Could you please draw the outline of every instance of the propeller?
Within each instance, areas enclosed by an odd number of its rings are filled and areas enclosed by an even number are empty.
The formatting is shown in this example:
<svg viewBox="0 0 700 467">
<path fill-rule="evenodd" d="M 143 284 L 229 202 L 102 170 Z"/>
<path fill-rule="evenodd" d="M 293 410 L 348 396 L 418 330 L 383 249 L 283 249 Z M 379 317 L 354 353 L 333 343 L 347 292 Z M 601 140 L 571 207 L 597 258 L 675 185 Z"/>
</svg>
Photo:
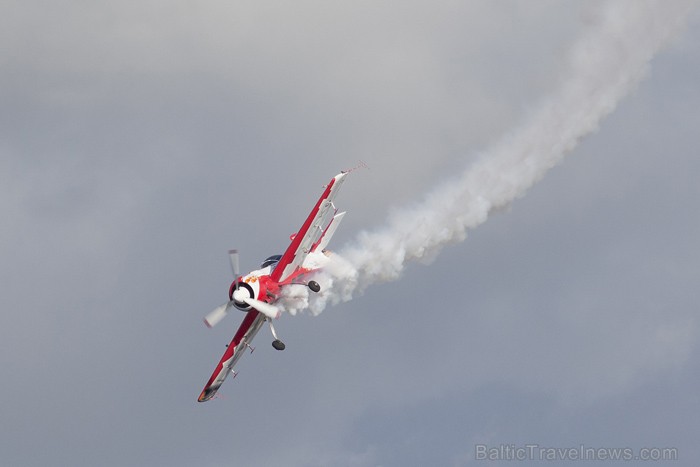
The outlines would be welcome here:
<svg viewBox="0 0 700 467">
<path fill-rule="evenodd" d="M 251 298 L 246 290 L 242 289 L 233 291 L 233 298 L 235 302 L 241 303 L 245 303 L 270 318 L 275 319 L 279 318 L 281 312 L 279 308 L 273 305 L 263 301 Z"/>
<path fill-rule="evenodd" d="M 234 249 L 233 250 L 229 250 L 229 256 L 232 272 L 235 279 L 239 277 L 240 273 L 239 266 L 239 257 L 238 250 Z"/>
<path fill-rule="evenodd" d="M 230 301 L 221 305 L 212 311 L 204 317 L 204 322 L 207 327 L 211 328 L 213 327 L 226 317 L 229 311 L 234 305 L 234 301 Z"/>
<path fill-rule="evenodd" d="M 234 302 L 233 300 L 221 305 L 205 316 L 204 322 L 207 327 L 211 328 L 213 327 L 226 317 L 230 309 L 234 307 Z M 238 250 L 233 249 L 228 251 L 231 268 L 234 278 L 234 280 L 238 278 L 240 274 L 239 267 L 239 257 Z M 238 282 L 236 284 L 236 293 L 238 290 Z M 243 300 L 239 300 L 240 303 Z"/>
<path fill-rule="evenodd" d="M 250 298 L 244 298 L 243 301 L 267 317 L 273 319 L 279 318 L 281 311 L 279 308 L 271 304 L 258 300 Z"/>
</svg>

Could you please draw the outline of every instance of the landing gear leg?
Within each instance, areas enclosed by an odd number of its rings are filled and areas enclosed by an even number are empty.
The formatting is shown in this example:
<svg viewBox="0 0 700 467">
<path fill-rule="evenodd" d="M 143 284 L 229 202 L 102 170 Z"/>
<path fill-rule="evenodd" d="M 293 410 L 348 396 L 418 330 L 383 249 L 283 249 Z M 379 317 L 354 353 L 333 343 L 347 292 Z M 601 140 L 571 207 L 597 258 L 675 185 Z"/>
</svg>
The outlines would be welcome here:
<svg viewBox="0 0 700 467">
<path fill-rule="evenodd" d="M 280 351 L 285 349 L 285 345 L 278 337 L 274 327 L 270 318 L 266 318 L 266 319 L 269 324 L 272 334 L 275 339 L 272 343 L 273 348 Z"/>
</svg>

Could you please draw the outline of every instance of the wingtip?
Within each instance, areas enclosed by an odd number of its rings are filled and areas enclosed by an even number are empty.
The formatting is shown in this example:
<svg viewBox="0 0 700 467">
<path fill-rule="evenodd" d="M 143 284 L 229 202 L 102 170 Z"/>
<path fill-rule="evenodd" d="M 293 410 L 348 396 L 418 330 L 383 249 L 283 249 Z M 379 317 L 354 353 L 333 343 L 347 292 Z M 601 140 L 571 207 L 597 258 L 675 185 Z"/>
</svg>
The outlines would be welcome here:
<svg viewBox="0 0 700 467">
<path fill-rule="evenodd" d="M 341 171 L 341 175 L 344 175 L 360 169 L 369 169 L 369 167 L 363 160 L 359 160 L 359 164 L 349 169 L 344 169 L 346 170 Z"/>
<path fill-rule="evenodd" d="M 209 387 L 204 389 L 201 393 L 198 398 L 198 402 L 205 402 L 210 400 L 216 395 L 218 388 L 219 387 Z"/>
</svg>

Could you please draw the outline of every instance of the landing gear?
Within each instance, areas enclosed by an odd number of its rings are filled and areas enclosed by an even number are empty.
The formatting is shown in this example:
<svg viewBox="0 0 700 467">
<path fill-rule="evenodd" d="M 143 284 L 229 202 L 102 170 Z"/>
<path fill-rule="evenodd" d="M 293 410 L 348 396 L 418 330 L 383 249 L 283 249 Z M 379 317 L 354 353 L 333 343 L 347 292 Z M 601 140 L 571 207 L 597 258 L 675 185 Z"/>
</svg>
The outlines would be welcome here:
<svg viewBox="0 0 700 467">
<path fill-rule="evenodd" d="M 281 340 L 277 339 L 272 342 L 273 349 L 274 348 L 279 351 L 280 351 L 284 350 L 286 346 L 285 345 Z"/>
<path fill-rule="evenodd" d="M 309 281 L 308 284 L 309 289 L 315 293 L 318 293 L 320 290 L 320 285 L 315 281 Z"/>
<path fill-rule="evenodd" d="M 272 333 L 275 340 L 272 343 L 273 348 L 274 348 L 279 351 L 280 351 L 284 350 L 286 346 L 285 345 L 278 337 L 271 320 L 270 318 L 266 318 L 266 321 L 269 323 L 270 329 Z"/>
</svg>

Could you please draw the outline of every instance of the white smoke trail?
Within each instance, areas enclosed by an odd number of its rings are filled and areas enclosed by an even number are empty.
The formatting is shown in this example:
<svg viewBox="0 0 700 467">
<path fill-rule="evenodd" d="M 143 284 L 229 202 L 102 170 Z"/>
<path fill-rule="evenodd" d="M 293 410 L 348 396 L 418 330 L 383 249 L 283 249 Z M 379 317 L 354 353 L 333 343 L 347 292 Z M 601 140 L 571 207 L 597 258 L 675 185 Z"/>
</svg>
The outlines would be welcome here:
<svg viewBox="0 0 700 467">
<path fill-rule="evenodd" d="M 386 226 L 373 232 L 362 232 L 354 243 L 333 257 L 318 279 L 325 291 L 309 298 L 305 287 L 292 292 L 297 295 L 284 301 L 285 308 L 293 313 L 308 306 L 313 314 L 321 313 L 327 302 L 335 303 L 349 300 L 354 292 L 361 292 L 369 285 L 398 278 L 407 262 L 414 260 L 426 261 L 434 257 L 444 246 L 465 240 L 468 231 L 484 222 L 492 210 L 502 208 L 521 196 L 549 170 L 574 148 L 582 137 L 596 130 L 601 119 L 613 111 L 620 99 L 630 92 L 645 74 L 652 57 L 680 31 L 695 1 L 677 0 L 670 1 L 612 0 L 603 6 L 596 24 L 592 25 L 574 45 L 569 56 L 568 70 L 560 86 L 523 125 L 482 154 L 480 160 L 456 179 L 443 184 L 426 196 L 422 203 L 395 213 Z"/>
</svg>

